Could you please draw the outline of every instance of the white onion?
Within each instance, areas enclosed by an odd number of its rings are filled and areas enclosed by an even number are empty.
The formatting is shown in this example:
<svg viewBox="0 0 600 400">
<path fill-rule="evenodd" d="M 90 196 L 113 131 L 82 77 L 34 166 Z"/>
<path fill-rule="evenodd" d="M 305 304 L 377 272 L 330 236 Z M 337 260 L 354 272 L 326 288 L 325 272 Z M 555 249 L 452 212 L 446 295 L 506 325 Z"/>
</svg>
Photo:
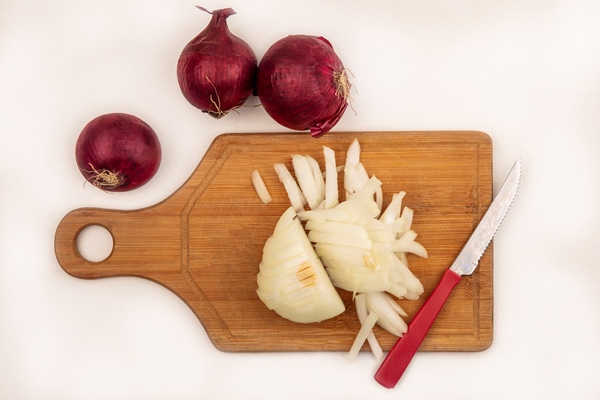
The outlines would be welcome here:
<svg viewBox="0 0 600 400">
<path fill-rule="evenodd" d="M 411 227 L 414 214 L 413 210 L 403 205 L 404 191 L 393 194 L 392 200 L 384 210 L 382 203 L 382 182 L 374 176 L 370 176 L 360 160 L 361 148 L 356 138 L 348 147 L 344 164 L 337 167 L 334 150 L 326 146 L 322 147 L 325 163 L 324 172 L 315 159 L 307 155 L 292 154 L 292 164 L 296 180 L 284 164 L 275 164 L 274 167 L 290 199 L 291 206 L 278 221 L 273 234 L 265 244 L 257 278 L 259 284 L 258 295 L 268 307 L 288 319 L 299 322 L 315 322 L 342 313 L 344 307 L 334 286 L 353 293 L 361 328 L 350 352 L 350 358 L 355 357 L 365 340 L 369 341 L 372 351 L 379 360 L 383 355 L 371 328 L 376 324 L 398 337 L 406 332 L 407 325 L 403 319 L 407 314 L 392 296 L 401 299 L 417 299 L 424 291 L 422 283 L 408 268 L 407 252 L 422 257 L 428 257 L 425 247 L 416 241 L 417 234 Z M 343 190 L 346 194 L 345 201 L 339 202 L 338 174 L 344 172 Z M 319 289 L 315 290 L 306 282 L 318 282 Z M 306 203 L 310 209 L 304 210 Z"/>
<path fill-rule="evenodd" d="M 404 253 L 409 252 L 425 257 L 427 253 L 423 246 L 415 241 L 414 231 L 407 229 L 412 221 L 412 210 L 401 212 L 405 192 L 396 193 L 384 212 L 375 200 L 381 191 L 382 182 L 374 176 L 369 178 L 364 168 L 356 169 L 360 162 L 360 146 L 355 139 L 348 150 L 345 165 L 345 186 L 348 196 L 346 200 L 331 206 L 337 202 L 337 196 L 331 195 L 328 201 L 328 188 L 333 177 L 337 193 L 337 173 L 334 151 L 324 146 L 326 168 L 325 191 L 324 195 L 325 207 L 316 206 L 319 197 L 315 193 L 316 186 L 313 171 L 318 174 L 319 169 L 312 168 L 306 156 L 292 155 L 292 162 L 300 185 L 291 182 L 291 175 L 282 163 L 274 165 L 282 181 L 287 183 L 287 189 L 293 208 L 297 210 L 298 217 L 306 222 L 305 227 L 308 232 L 308 238 L 313 244 L 316 252 L 326 267 L 334 286 L 356 293 L 379 291 L 387 291 L 400 298 L 404 297 L 417 298 L 423 291 L 423 287 L 405 264 L 406 258 Z M 311 211 L 299 207 L 303 198 L 311 199 Z"/>
</svg>

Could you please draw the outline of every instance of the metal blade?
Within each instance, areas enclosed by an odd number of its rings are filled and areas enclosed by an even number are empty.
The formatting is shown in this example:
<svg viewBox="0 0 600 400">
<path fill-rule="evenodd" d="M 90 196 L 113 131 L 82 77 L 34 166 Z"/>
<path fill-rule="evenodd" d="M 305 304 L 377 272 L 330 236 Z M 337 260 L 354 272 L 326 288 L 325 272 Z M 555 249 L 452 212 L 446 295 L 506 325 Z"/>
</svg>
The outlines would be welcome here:
<svg viewBox="0 0 600 400">
<path fill-rule="evenodd" d="M 504 218 L 517 193 L 521 177 L 522 163 L 521 157 L 519 156 L 494 200 L 488 209 L 477 227 L 450 268 L 453 271 L 460 275 L 470 275 L 476 268 L 480 259 L 496 232 Z"/>
</svg>

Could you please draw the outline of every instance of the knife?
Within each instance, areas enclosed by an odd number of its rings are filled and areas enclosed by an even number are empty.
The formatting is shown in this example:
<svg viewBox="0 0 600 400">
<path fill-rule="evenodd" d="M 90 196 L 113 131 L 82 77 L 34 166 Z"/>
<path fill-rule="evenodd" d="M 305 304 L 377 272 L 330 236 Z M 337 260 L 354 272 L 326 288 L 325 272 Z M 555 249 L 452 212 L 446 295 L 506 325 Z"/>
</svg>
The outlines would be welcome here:
<svg viewBox="0 0 600 400">
<path fill-rule="evenodd" d="M 454 287 L 460 282 L 462 276 L 472 274 L 478 265 L 480 259 L 499 227 L 516 195 L 520 182 L 522 166 L 522 160 L 519 156 L 494 200 L 469 239 L 450 268 L 446 270 L 437 286 L 409 324 L 407 332 L 397 341 L 388 354 L 375 374 L 375 379 L 383 386 L 391 389 L 396 385 L 418 349 Z"/>
</svg>

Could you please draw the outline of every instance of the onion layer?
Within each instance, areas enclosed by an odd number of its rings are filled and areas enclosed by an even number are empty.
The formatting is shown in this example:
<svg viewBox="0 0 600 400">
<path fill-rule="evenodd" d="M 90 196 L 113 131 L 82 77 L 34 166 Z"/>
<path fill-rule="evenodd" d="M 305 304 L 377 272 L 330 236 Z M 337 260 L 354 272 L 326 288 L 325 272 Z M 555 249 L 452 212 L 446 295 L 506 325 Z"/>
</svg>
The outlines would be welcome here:
<svg viewBox="0 0 600 400">
<path fill-rule="evenodd" d="M 350 85 L 345 67 L 328 40 L 322 37 L 303 35 L 290 35 L 274 43 L 267 51 L 259 64 L 257 78 L 257 93 L 266 112 L 278 123 L 288 128 L 301 131 L 310 129 L 312 137 L 320 137 L 332 129 L 344 114 L 348 104 Z"/>
<path fill-rule="evenodd" d="M 207 27 L 186 45 L 179 58 L 177 68 L 177 74 L 179 85 L 184 96 L 192 105 L 218 119 L 224 116 L 230 111 L 243 105 L 252 93 L 255 87 L 257 67 L 257 59 L 255 54 L 247 43 L 230 32 L 226 19 L 235 13 L 234 9 L 228 8 L 210 12 L 201 7 L 197 7 L 213 15 Z"/>
<path fill-rule="evenodd" d="M 153 129 L 145 122 L 135 116 L 123 113 L 111 113 L 96 117 L 85 126 L 79 136 L 76 145 L 76 161 L 83 176 L 95 186 L 107 191 L 122 192 L 137 188 L 148 182 L 156 173 L 160 165 L 162 152 L 159 140 Z"/>
</svg>

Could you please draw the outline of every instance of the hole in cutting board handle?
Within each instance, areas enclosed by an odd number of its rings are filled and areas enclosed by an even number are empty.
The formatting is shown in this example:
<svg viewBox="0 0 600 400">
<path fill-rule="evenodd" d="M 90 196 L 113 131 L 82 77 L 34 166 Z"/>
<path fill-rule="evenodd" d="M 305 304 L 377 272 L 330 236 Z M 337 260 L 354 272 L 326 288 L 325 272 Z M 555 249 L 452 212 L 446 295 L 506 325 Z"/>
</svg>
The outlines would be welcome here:
<svg viewBox="0 0 600 400">
<path fill-rule="evenodd" d="M 100 225 L 92 224 L 82 229 L 77 236 L 77 249 L 82 257 L 91 262 L 101 262 L 105 260 L 109 257 L 113 250 L 114 242 L 112 235 L 107 229 Z"/>
</svg>

